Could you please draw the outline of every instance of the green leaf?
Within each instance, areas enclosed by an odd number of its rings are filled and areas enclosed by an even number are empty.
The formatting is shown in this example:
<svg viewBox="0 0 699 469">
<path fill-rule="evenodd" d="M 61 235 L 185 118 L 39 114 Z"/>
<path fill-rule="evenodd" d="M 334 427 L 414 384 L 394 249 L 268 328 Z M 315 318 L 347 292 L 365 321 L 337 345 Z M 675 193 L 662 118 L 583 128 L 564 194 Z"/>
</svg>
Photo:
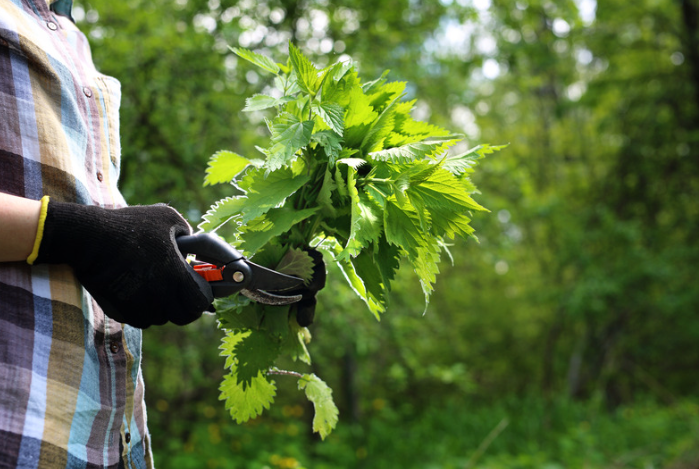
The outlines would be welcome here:
<svg viewBox="0 0 699 469">
<path fill-rule="evenodd" d="M 387 291 L 391 291 L 391 284 L 400 266 L 400 249 L 396 246 L 389 244 L 384 236 L 381 236 L 377 244 L 378 248 L 375 250 L 374 261 L 378 268 L 381 275 L 383 285 Z"/>
<path fill-rule="evenodd" d="M 369 95 L 374 93 L 386 82 L 386 78 L 390 72 L 389 70 L 385 70 L 380 77 L 374 80 L 367 82 L 362 85 L 362 89 L 365 94 Z"/>
<path fill-rule="evenodd" d="M 357 203 L 356 201 L 357 210 L 355 223 L 358 223 L 357 237 L 366 245 L 377 241 L 382 231 L 383 224 L 383 220 L 381 207 L 373 201 L 364 193 L 359 193 Z"/>
<path fill-rule="evenodd" d="M 306 346 L 306 344 L 310 342 L 311 336 L 307 328 L 299 326 L 294 316 L 290 316 L 288 321 L 289 323 L 289 332 L 282 346 L 282 353 L 290 356 L 295 361 L 299 360 L 311 366 L 311 357 Z"/>
<path fill-rule="evenodd" d="M 338 421 L 338 410 L 332 398 L 332 390 L 321 380 L 315 374 L 305 374 L 298 382 L 299 389 L 304 390 L 307 397 L 314 405 L 315 412 L 313 422 L 313 431 L 319 433 L 322 439 L 326 438 L 336 426 Z"/>
<path fill-rule="evenodd" d="M 288 113 L 283 113 L 275 118 L 271 127 L 272 132 L 272 136 L 271 140 L 274 145 L 267 151 L 268 157 L 266 166 L 269 170 L 273 171 L 283 166 L 290 164 L 297 151 L 310 143 L 314 124 L 312 120 L 302 121 L 292 114 Z"/>
<path fill-rule="evenodd" d="M 416 162 L 410 165 L 405 169 L 399 170 L 403 173 L 407 175 L 408 183 L 406 190 L 410 187 L 421 184 L 430 178 L 434 173 L 440 169 L 439 164 L 435 164 L 431 161 L 423 161 L 421 162 Z M 397 165 L 398 168 L 405 165 Z"/>
<path fill-rule="evenodd" d="M 357 203 L 359 202 L 355 179 L 356 171 L 354 167 L 350 165 L 347 172 L 347 188 L 351 201 L 351 218 L 350 233 L 343 251 L 338 257 L 338 259 L 345 260 L 349 256 L 357 256 L 363 247 L 362 242 L 357 237 L 357 232 L 360 227 L 358 223 L 358 210 Z M 355 159 L 362 164 L 366 162 L 361 159 Z"/>
<path fill-rule="evenodd" d="M 323 182 L 317 198 L 317 202 L 322 211 L 323 214 L 333 218 L 335 217 L 337 212 L 332 201 L 332 193 L 337 187 L 333 179 L 333 176 L 330 170 L 330 166 L 327 166 L 325 170 Z"/>
<path fill-rule="evenodd" d="M 275 269 L 279 272 L 301 278 L 308 282 L 312 278 L 314 264 L 313 260 L 308 253 L 303 250 L 295 248 L 289 249 Z"/>
<path fill-rule="evenodd" d="M 273 381 L 269 381 L 264 374 L 260 374 L 252 379 L 249 385 L 244 387 L 239 381 L 235 373 L 233 372 L 224 377 L 219 389 L 221 392 L 219 399 L 225 401 L 225 408 L 229 411 L 231 416 L 239 424 L 247 421 L 260 415 L 264 409 L 268 409 L 273 401 L 276 394 L 276 387 Z"/>
<path fill-rule="evenodd" d="M 400 98 L 396 97 L 381 113 L 377 119 L 372 122 L 365 134 L 360 145 L 361 150 L 368 153 L 374 150 L 383 148 L 383 140 L 390 134 L 394 127 L 394 108 Z"/>
<path fill-rule="evenodd" d="M 251 330 L 243 333 L 243 339 L 237 343 L 233 351 L 237 362 L 237 372 L 236 377 L 239 383 L 243 385 L 243 388 L 250 385 L 253 379 L 260 374 L 265 374 L 273 365 L 280 352 L 280 342 L 273 339 L 267 331 Z"/>
<path fill-rule="evenodd" d="M 393 198 L 387 199 L 384 214 L 384 228 L 387 242 L 403 249 L 408 253 L 410 258 L 416 258 L 418 255 L 418 250 L 425 246 L 426 241 L 417 215 L 413 207 L 409 203 L 400 208 L 395 202 Z"/>
<path fill-rule="evenodd" d="M 270 268 L 274 268 L 279 262 L 287 250 L 282 245 L 278 244 L 268 243 L 261 249 L 255 252 L 250 258 L 251 261 L 263 266 Z"/>
<path fill-rule="evenodd" d="M 438 266 L 440 259 L 440 244 L 437 239 L 432 239 L 425 247 L 418 249 L 418 256 L 410 261 L 419 279 L 425 298 L 425 312 L 428 306 L 431 294 L 433 291 L 433 285 L 436 281 L 436 276 L 439 272 Z"/>
<path fill-rule="evenodd" d="M 470 219 L 465 212 L 456 212 L 449 209 L 430 207 L 432 232 L 439 236 L 448 237 L 453 239 L 456 235 L 464 237 L 471 236 L 475 230 L 470 225 Z"/>
<path fill-rule="evenodd" d="M 410 185 L 407 191 L 409 198 L 413 193 L 419 195 L 427 207 L 448 208 L 461 212 L 466 209 L 472 210 L 487 211 L 486 209 L 477 203 L 470 197 L 465 188 L 463 183 L 448 171 L 441 168 L 438 168 L 425 180 L 417 184 Z"/>
<path fill-rule="evenodd" d="M 279 66 L 274 61 L 268 57 L 244 48 L 230 47 L 228 48 L 240 57 L 248 61 L 261 68 L 274 74 L 278 74 L 280 70 Z"/>
<path fill-rule="evenodd" d="M 233 372 L 235 372 L 237 363 L 234 350 L 235 348 L 243 339 L 246 336 L 247 332 L 236 331 L 228 333 L 222 338 L 220 348 L 221 351 L 220 356 L 225 357 L 225 362 L 224 369 L 229 369 Z"/>
<path fill-rule="evenodd" d="M 326 74 L 326 79 L 321 89 L 321 99 L 326 102 L 333 102 L 347 108 L 350 103 L 350 92 L 355 89 L 362 93 L 361 87 L 361 83 L 354 65 L 350 63 L 336 63 Z"/>
<path fill-rule="evenodd" d="M 395 118 L 395 112 L 401 110 L 398 106 L 401 102 L 396 100 L 405 95 L 406 82 L 391 82 L 384 84 L 370 93 L 368 92 L 365 94 L 369 95 L 371 105 L 377 112 L 381 112 L 389 106 L 393 106 L 393 112 Z"/>
<path fill-rule="evenodd" d="M 256 219 L 251 221 L 240 229 L 242 234 L 243 241 L 240 247 L 244 250 L 251 253 L 255 252 L 270 241 L 290 230 L 293 226 L 314 214 L 320 208 L 318 207 L 297 211 L 286 207 L 284 208 L 272 208 L 267 213 Z"/>
<path fill-rule="evenodd" d="M 347 61 L 337 62 L 331 66 L 327 74 L 330 79 L 335 82 L 339 82 L 347 73 L 347 72 L 353 68 L 353 64 L 350 59 Z"/>
<path fill-rule="evenodd" d="M 319 144 L 323 148 L 328 159 L 329 164 L 334 165 L 339 157 L 342 150 L 342 144 L 341 137 L 333 131 L 329 130 L 324 130 L 314 133 L 311 138 L 311 141 Z"/>
<path fill-rule="evenodd" d="M 338 104 L 323 102 L 320 103 L 314 102 L 311 107 L 314 114 L 318 115 L 331 129 L 341 137 L 343 135 L 344 127 L 344 108 Z"/>
<path fill-rule="evenodd" d="M 310 95 L 315 95 L 318 90 L 320 84 L 319 71 L 315 66 L 293 43 L 289 43 L 289 55 L 293 68 L 297 75 L 299 86 Z"/>
<path fill-rule="evenodd" d="M 249 190 L 241 202 L 242 206 L 242 217 L 241 222 L 244 224 L 256 218 L 274 208 L 280 205 L 291 195 L 304 185 L 309 180 L 309 176 L 305 175 L 294 176 L 290 168 L 285 168 L 274 171 L 265 178 L 259 171 L 249 183 Z M 255 189 L 252 189 L 253 184 Z"/>
<path fill-rule="evenodd" d="M 342 197 L 348 197 L 349 193 L 347 192 L 347 188 L 345 180 L 341 172 L 341 169 L 339 165 L 336 165 L 334 174 L 335 182 L 337 188 L 338 194 Z"/>
<path fill-rule="evenodd" d="M 222 328 L 229 330 L 233 330 L 250 329 L 256 327 L 259 323 L 259 318 L 254 308 L 250 304 L 250 300 L 246 297 L 240 294 L 236 294 L 226 298 L 216 299 L 214 303 L 218 319 Z"/>
<path fill-rule="evenodd" d="M 408 112 L 401 112 L 405 109 L 414 105 L 415 101 L 399 103 L 397 107 L 395 122 L 395 132 L 408 137 L 410 142 L 418 141 L 431 136 L 432 137 L 445 136 L 451 133 L 447 130 L 435 125 L 420 121 L 415 121 Z"/>
<path fill-rule="evenodd" d="M 372 123 L 377 119 L 379 115 L 370 104 L 369 98 L 363 94 L 362 89 L 358 87 L 351 89 L 346 103 L 340 102 L 339 104 L 344 105 L 346 109 L 345 122 L 345 130 L 344 134 L 346 147 L 359 148 L 366 135 L 367 130 L 371 127 Z"/>
<path fill-rule="evenodd" d="M 385 283 L 379 267 L 374 258 L 368 250 L 363 250 L 354 258 L 350 259 L 356 273 L 362 280 L 367 290 L 368 294 L 377 299 L 381 304 L 385 303 L 386 292 L 391 287 Z"/>
<path fill-rule="evenodd" d="M 198 225 L 200 229 L 208 231 L 216 229 L 231 219 L 235 219 L 244 224 L 249 222 L 262 215 L 271 209 L 281 204 L 292 194 L 307 182 L 309 178 L 305 175 L 293 176 L 291 169 L 286 168 L 275 171 L 266 178 L 264 171 L 256 170 L 248 173 L 240 183 L 241 187 L 248 190 L 246 196 L 232 197 L 220 200 L 204 215 L 204 221 Z"/>
<path fill-rule="evenodd" d="M 289 317 L 290 309 L 289 305 L 283 305 L 277 306 L 256 304 L 261 313 L 262 319 L 260 326 L 260 331 L 266 331 L 270 339 L 278 345 L 281 352 L 283 342 L 289 334 Z"/>
<path fill-rule="evenodd" d="M 446 146 L 446 144 L 459 140 L 463 137 L 459 135 L 450 135 L 442 137 L 436 137 L 417 142 L 407 144 L 397 147 L 369 153 L 368 157 L 375 161 L 384 161 L 396 163 L 408 163 L 431 157 L 438 151 Z"/>
<path fill-rule="evenodd" d="M 239 197 L 231 197 L 220 200 L 213 205 L 203 217 L 203 221 L 198 226 L 199 229 L 205 231 L 214 231 L 227 222 L 231 220 L 240 218 L 240 214 L 247 206 L 247 201 L 245 197 L 237 196 Z"/>
<path fill-rule="evenodd" d="M 474 230 L 469 224 L 470 220 L 466 213 L 470 210 L 485 210 L 469 196 L 463 181 L 447 171 L 436 165 L 432 165 L 433 171 L 424 173 L 420 171 L 415 174 L 406 192 L 411 203 L 415 208 L 422 228 L 426 229 L 430 224 L 433 234 L 452 238 L 456 235 L 463 236 L 471 235 Z"/>
<path fill-rule="evenodd" d="M 384 188 L 376 184 L 371 184 L 371 183 L 364 186 L 364 190 L 371 200 L 372 200 L 383 210 L 385 207 L 386 200 L 391 194 Z"/>
<path fill-rule="evenodd" d="M 410 203 L 415 209 L 416 214 L 420 223 L 420 226 L 423 231 L 428 232 L 431 226 L 432 214 L 427 208 L 426 204 L 422 198 L 419 194 L 413 192 L 410 196 Z"/>
<path fill-rule="evenodd" d="M 348 171 L 348 190 L 351 200 L 351 225 L 350 234 L 344 252 L 354 257 L 358 255 L 364 247 L 378 240 L 381 233 L 383 221 L 380 210 L 363 192 L 360 194 L 356 187 L 354 176 L 356 172 L 351 166 Z"/>
<path fill-rule="evenodd" d="M 266 95 L 258 94 L 246 99 L 246 105 L 243 110 L 243 112 L 247 112 L 256 111 L 262 110 L 282 105 L 294 99 L 294 97 L 290 96 L 284 96 L 280 98 L 276 98 Z"/>
<path fill-rule="evenodd" d="M 296 80 L 292 80 L 290 76 L 286 76 L 282 79 L 281 77 L 277 76 L 274 80 L 275 88 L 282 92 L 286 96 L 292 96 L 299 100 L 298 94 L 301 90 Z"/>
<path fill-rule="evenodd" d="M 204 180 L 204 186 L 222 183 L 229 183 L 250 164 L 249 160 L 231 151 L 222 150 L 217 152 L 210 158 L 206 172 L 206 176 Z"/>
<path fill-rule="evenodd" d="M 362 166 L 368 163 L 367 162 L 366 160 L 361 158 L 342 158 L 337 161 L 337 164 L 344 164 L 356 170 L 357 169 Z"/>
<path fill-rule="evenodd" d="M 442 167 L 452 173 L 458 176 L 464 173 L 472 171 L 472 167 L 476 165 L 478 160 L 482 158 L 486 155 L 505 148 L 508 145 L 495 146 L 491 146 L 487 144 L 483 144 L 470 149 L 463 153 L 455 155 L 447 155 L 441 165 Z"/>
<path fill-rule="evenodd" d="M 319 247 L 327 251 L 334 258 L 344 275 L 348 283 L 353 290 L 366 304 L 371 312 L 377 320 L 380 320 L 380 314 L 385 311 L 385 306 L 380 299 L 373 295 L 367 288 L 362 278 L 358 276 L 353 264 L 347 259 L 343 259 L 339 256 L 343 250 L 342 246 L 333 238 L 326 238 Z"/>
</svg>

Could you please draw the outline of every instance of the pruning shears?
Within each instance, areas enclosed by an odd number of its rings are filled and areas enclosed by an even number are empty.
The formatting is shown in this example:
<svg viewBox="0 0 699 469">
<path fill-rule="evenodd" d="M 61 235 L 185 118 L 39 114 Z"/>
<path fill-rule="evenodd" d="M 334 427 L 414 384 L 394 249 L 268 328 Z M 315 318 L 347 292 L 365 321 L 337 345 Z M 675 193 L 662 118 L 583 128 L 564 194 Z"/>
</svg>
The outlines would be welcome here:
<svg viewBox="0 0 699 469">
<path fill-rule="evenodd" d="M 301 294 L 283 294 L 297 289 L 304 285 L 304 279 L 284 274 L 261 266 L 249 261 L 238 251 L 217 237 L 207 233 L 201 233 L 195 235 L 176 237 L 177 246 L 184 256 L 191 254 L 197 258 L 191 267 L 208 282 L 215 298 L 226 297 L 238 292 L 251 299 L 260 303 L 272 305 L 285 305 L 297 302 L 303 298 Z"/>
</svg>

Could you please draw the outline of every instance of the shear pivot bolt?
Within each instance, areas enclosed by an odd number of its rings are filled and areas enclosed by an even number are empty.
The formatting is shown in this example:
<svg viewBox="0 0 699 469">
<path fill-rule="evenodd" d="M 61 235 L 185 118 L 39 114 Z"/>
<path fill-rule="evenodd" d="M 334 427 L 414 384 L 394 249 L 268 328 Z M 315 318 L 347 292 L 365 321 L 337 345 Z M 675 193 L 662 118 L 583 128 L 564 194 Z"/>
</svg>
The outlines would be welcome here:
<svg viewBox="0 0 699 469">
<path fill-rule="evenodd" d="M 244 273 L 240 271 L 236 271 L 233 275 L 233 280 L 238 283 L 240 283 L 244 281 L 245 277 Z"/>
</svg>

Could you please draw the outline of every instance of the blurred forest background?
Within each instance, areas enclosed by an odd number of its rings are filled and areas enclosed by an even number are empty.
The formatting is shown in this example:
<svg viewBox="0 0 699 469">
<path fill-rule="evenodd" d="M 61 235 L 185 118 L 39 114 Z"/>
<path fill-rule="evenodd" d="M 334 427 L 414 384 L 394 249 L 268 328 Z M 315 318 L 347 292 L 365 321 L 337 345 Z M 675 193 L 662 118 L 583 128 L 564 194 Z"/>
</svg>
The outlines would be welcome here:
<svg viewBox="0 0 699 469">
<path fill-rule="evenodd" d="M 246 47 L 281 59 L 290 39 L 319 64 L 332 63 L 345 54 L 358 62 L 362 79 L 371 80 L 390 68 L 389 80 L 409 81 L 409 99 L 418 98 L 416 117 L 465 134 L 467 145 L 510 143 L 508 148 L 482 161 L 473 179 L 483 193 L 476 199 L 492 211 L 473 218 L 480 243 L 460 241 L 453 246 L 454 265 L 444 258 L 431 304 L 424 317 L 422 293 L 410 274 L 395 286 L 388 311 L 379 324 L 331 268 L 331 282 L 320 295 L 312 343 L 313 369 L 331 385 L 341 413 L 338 429 L 322 443 L 310 433 L 312 410 L 293 382 L 279 376 L 277 403 L 260 418 L 242 426 L 231 421 L 217 395 L 224 364 L 218 353 L 219 330 L 210 316 L 186 328 L 168 326 L 146 330 L 144 368 L 155 462 L 159 468 L 697 468 L 699 460 L 699 196 L 699 0 L 348 0 L 338 3 L 327 0 L 76 0 L 75 19 L 91 40 L 97 67 L 122 81 L 123 192 L 131 204 L 166 202 L 184 212 L 195 226 L 206 209 L 231 188 L 202 186 L 207 160 L 216 150 L 227 149 L 252 157 L 268 135 L 260 114 L 241 112 L 245 98 L 266 88 L 269 79 L 235 57 L 227 45 Z"/>
</svg>

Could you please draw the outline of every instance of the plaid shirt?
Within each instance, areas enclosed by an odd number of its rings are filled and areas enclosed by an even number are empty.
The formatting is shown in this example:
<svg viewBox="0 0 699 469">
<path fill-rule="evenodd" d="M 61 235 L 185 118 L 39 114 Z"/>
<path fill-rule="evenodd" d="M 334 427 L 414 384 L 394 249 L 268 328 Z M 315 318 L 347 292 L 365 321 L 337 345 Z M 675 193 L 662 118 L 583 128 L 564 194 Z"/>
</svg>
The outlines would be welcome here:
<svg viewBox="0 0 699 469">
<path fill-rule="evenodd" d="M 108 319 L 66 266 L 49 265 L 30 266 L 25 263 L 0 263 L 0 468 L 73 467 L 152 467 L 141 371 L 141 331 Z M 114 207 L 126 205 L 117 188 L 120 151 L 118 120 L 120 82 L 95 71 L 86 38 L 65 15 L 69 15 L 71 0 L 0 0 L 0 191 L 35 200 L 49 194 L 53 200 Z"/>
</svg>

